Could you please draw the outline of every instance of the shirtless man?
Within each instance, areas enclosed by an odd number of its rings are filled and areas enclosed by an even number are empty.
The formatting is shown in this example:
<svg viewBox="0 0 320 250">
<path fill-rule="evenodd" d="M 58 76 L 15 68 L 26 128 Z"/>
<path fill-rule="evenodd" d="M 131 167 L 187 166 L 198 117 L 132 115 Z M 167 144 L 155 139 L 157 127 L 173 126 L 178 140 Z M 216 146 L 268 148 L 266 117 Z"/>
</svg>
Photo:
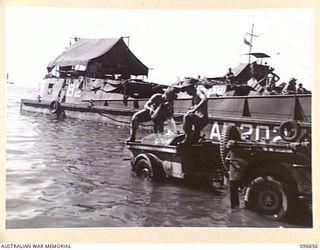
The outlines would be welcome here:
<svg viewBox="0 0 320 250">
<path fill-rule="evenodd" d="M 134 114 L 131 121 L 130 136 L 127 140 L 127 142 L 135 142 L 136 133 L 139 123 L 154 120 L 154 131 L 155 133 L 159 132 L 163 132 L 163 124 L 165 120 L 170 119 L 173 115 L 173 100 L 177 98 L 176 91 L 174 88 L 168 87 L 163 94 L 157 93 L 150 97 L 150 98 L 144 106 L 144 109 L 139 111 Z"/>
<path fill-rule="evenodd" d="M 198 141 L 200 137 L 200 133 L 203 128 L 208 124 L 208 111 L 207 98 L 206 94 L 202 88 L 196 88 L 195 84 L 191 84 L 182 88 L 181 91 L 186 93 L 192 96 L 192 106 L 190 110 L 184 115 L 183 122 L 183 127 L 185 134 L 185 140 L 181 143 L 193 143 Z"/>
</svg>

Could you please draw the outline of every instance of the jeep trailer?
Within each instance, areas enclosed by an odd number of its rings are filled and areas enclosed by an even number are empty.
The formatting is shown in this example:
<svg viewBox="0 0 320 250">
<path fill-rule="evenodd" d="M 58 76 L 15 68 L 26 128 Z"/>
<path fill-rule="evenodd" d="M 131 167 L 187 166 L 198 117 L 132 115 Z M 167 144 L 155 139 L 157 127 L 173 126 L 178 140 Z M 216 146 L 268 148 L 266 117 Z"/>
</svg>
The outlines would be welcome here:
<svg viewBox="0 0 320 250">
<path fill-rule="evenodd" d="M 138 177 L 147 178 L 151 180 L 162 180 L 170 177 L 187 180 L 205 180 L 209 182 L 223 184 L 224 177 L 225 173 L 223 168 L 221 168 L 221 160 L 219 148 L 219 143 L 211 140 L 203 141 L 199 143 L 190 145 L 188 144 L 179 144 L 184 139 L 184 135 L 179 135 L 157 134 L 153 133 L 145 137 L 144 137 L 142 141 L 136 142 L 127 142 L 128 149 L 131 150 L 133 156 L 131 160 L 132 170 Z"/>
</svg>

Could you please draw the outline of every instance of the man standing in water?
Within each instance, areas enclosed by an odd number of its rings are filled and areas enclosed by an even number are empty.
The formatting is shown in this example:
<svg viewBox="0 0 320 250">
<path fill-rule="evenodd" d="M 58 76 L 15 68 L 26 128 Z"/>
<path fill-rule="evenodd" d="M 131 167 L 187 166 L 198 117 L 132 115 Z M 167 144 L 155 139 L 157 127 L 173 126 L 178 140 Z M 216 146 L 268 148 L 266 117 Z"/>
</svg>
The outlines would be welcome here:
<svg viewBox="0 0 320 250">
<path fill-rule="evenodd" d="M 183 122 L 183 129 L 185 133 L 185 139 L 181 142 L 187 144 L 199 142 L 198 141 L 200 138 L 200 133 L 203 128 L 208 124 L 208 111 L 207 98 L 206 94 L 204 90 L 201 86 L 195 87 L 198 81 L 194 79 L 188 79 L 182 83 L 180 87 L 181 91 L 191 95 L 192 99 L 192 106 L 190 110 L 184 115 Z"/>
<path fill-rule="evenodd" d="M 168 87 L 163 94 L 158 93 L 153 95 L 147 102 L 144 106 L 144 109 L 139 111 L 134 114 L 131 121 L 130 136 L 127 140 L 127 142 L 134 142 L 136 137 L 136 133 L 139 123 L 154 120 L 154 133 L 163 132 L 164 121 L 169 119 L 173 117 L 173 102 L 177 97 L 176 91 L 173 87 Z"/>
</svg>

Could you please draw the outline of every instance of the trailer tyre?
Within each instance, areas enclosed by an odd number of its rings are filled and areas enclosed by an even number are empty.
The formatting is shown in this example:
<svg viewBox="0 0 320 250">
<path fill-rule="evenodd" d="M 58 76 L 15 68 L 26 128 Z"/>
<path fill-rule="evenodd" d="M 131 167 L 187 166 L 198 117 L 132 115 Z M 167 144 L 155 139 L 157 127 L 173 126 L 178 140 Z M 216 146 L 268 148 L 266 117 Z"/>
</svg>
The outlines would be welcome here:
<svg viewBox="0 0 320 250">
<path fill-rule="evenodd" d="M 49 109 L 50 113 L 54 114 L 58 113 L 61 109 L 61 103 L 60 105 L 59 101 L 55 100 L 56 101 L 52 101 L 49 105 Z"/>
<path fill-rule="evenodd" d="M 224 167 L 227 171 L 229 171 L 228 167 L 225 162 L 225 159 L 229 152 L 229 149 L 226 147 L 229 140 L 240 140 L 241 138 L 239 131 L 236 126 L 232 125 L 229 125 L 226 129 L 224 133 L 223 132 L 222 137 L 220 141 L 220 154 L 222 163 Z"/>
<path fill-rule="evenodd" d="M 293 196 L 286 185 L 280 181 L 270 176 L 261 176 L 256 178 L 247 186 L 245 194 L 245 206 L 250 209 L 262 214 L 266 217 L 275 220 L 282 220 L 288 217 L 292 211 L 293 201 Z"/>
<path fill-rule="evenodd" d="M 153 180 L 154 174 L 153 176 L 153 171 L 152 166 L 150 161 L 144 158 L 141 158 L 137 160 L 134 167 L 134 171 L 137 177 L 139 177 L 143 179 L 152 180 Z"/>
<path fill-rule="evenodd" d="M 293 120 L 283 122 L 280 126 L 280 130 L 279 128 L 280 135 L 283 140 L 291 142 L 296 140 L 300 135 L 300 127 L 297 122 Z"/>
<path fill-rule="evenodd" d="M 141 178 L 150 180 L 161 181 L 165 180 L 166 176 L 166 175 L 161 162 L 157 157 L 151 154 L 143 154 L 139 156 L 138 156 L 135 161 L 133 165 L 133 170 L 137 176 Z"/>
</svg>

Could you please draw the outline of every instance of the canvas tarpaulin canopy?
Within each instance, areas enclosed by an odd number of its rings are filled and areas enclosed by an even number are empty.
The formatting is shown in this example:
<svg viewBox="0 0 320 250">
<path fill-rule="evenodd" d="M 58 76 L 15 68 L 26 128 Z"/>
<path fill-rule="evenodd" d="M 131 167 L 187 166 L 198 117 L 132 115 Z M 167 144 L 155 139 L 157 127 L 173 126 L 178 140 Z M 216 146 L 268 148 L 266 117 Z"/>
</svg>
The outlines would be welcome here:
<svg viewBox="0 0 320 250">
<path fill-rule="evenodd" d="M 147 82 L 137 79 L 127 79 L 127 80 L 116 82 L 112 82 L 107 80 L 108 85 L 109 85 L 115 89 L 110 89 L 110 91 L 108 92 L 120 93 L 133 98 L 149 98 L 154 94 L 159 93 L 163 93 L 165 88 L 169 87 L 168 86 L 155 83 Z"/>
<path fill-rule="evenodd" d="M 108 39 L 80 39 L 64 51 L 57 57 L 49 63 L 47 67 L 49 71 L 56 66 L 68 68 L 78 65 L 82 65 L 85 66 L 88 73 L 94 73 L 98 72 L 104 74 L 115 74 L 138 75 L 148 75 L 148 69 L 129 49 L 122 38 L 114 39 L 113 37 Z"/>
<path fill-rule="evenodd" d="M 264 53 L 249 53 L 244 55 L 251 55 L 259 59 L 260 58 L 270 58 L 270 56 Z"/>
<path fill-rule="evenodd" d="M 251 64 L 244 63 L 240 63 L 237 67 L 233 68 L 232 71 L 235 77 L 235 81 L 238 81 L 238 83 L 245 83 L 253 77 L 259 81 L 267 76 L 267 75 L 269 71 L 269 66 L 255 63 L 249 63 Z"/>
</svg>

